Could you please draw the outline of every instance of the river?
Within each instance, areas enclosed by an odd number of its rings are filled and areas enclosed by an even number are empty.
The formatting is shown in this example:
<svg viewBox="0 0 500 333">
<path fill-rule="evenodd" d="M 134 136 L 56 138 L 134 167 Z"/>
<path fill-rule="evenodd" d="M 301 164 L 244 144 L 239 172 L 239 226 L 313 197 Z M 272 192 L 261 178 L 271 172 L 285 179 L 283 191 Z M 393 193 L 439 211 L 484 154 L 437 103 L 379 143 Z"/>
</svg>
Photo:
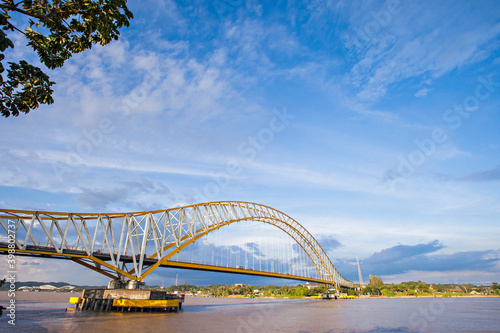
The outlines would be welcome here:
<svg viewBox="0 0 500 333">
<path fill-rule="evenodd" d="M 19 331 L 42 332 L 140 332 L 144 331 L 181 332 L 378 332 L 500 332 L 500 298 L 479 297 L 475 298 L 379 298 L 344 300 L 297 300 L 208 298 L 187 297 L 183 309 L 177 313 L 111 313 L 66 311 L 68 295 L 59 296 L 54 300 L 49 293 L 39 293 L 38 298 L 34 300 L 29 297 L 17 301 L 15 326 L 10 325 L 5 311 L 0 318 L 0 332 Z M 7 305 L 4 297 L 0 297 L 0 304 Z"/>
</svg>

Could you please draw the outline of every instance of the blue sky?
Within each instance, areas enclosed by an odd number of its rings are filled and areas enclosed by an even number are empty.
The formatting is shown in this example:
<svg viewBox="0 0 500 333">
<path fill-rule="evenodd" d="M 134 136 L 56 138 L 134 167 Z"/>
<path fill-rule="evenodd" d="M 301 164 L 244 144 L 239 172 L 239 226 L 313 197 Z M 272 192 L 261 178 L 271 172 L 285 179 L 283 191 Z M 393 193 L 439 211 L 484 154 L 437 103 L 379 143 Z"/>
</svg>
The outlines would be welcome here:
<svg viewBox="0 0 500 333">
<path fill-rule="evenodd" d="M 153 0 L 128 2 L 135 17 L 117 42 L 73 56 L 60 70 L 48 71 L 55 84 L 55 103 L 22 116 L 0 120 L 0 206 L 5 208 L 59 211 L 109 212 L 160 209 L 204 201 L 237 200 L 261 203 L 283 211 L 303 225 L 326 246 L 332 260 L 346 277 L 357 281 L 356 256 L 360 258 L 365 281 L 371 273 L 389 282 L 416 280 L 438 283 L 468 282 L 487 283 L 500 280 L 500 134 L 500 4 L 496 1 L 467 2 L 463 1 L 418 2 L 414 1 L 204 1 L 197 3 Z M 20 280 L 106 281 L 99 276 L 68 262 L 24 259 Z M 37 61 L 19 35 L 14 37 L 16 48 L 7 55 L 7 60 L 21 58 Z M 174 282 L 176 271 L 165 270 L 151 275 L 150 284 Z M 182 271 L 183 280 L 195 283 L 201 276 Z"/>
</svg>

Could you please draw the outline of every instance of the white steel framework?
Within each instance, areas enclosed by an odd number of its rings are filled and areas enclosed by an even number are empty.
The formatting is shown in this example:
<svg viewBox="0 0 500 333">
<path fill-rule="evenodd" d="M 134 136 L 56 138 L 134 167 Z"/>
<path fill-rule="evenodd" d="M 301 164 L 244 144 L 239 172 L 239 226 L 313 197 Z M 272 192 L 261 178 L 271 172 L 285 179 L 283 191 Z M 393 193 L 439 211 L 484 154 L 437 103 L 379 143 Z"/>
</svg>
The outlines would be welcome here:
<svg viewBox="0 0 500 333">
<path fill-rule="evenodd" d="M 114 279 L 128 279 L 141 281 L 156 268 L 160 266 L 173 266 L 169 260 L 174 255 L 202 237 L 224 226 L 243 221 L 256 221 L 273 225 L 286 233 L 304 250 L 319 274 L 320 279 L 315 279 L 287 274 L 278 274 L 229 268 L 216 268 L 221 271 L 307 280 L 330 284 L 337 288 L 342 287 L 353 288 L 353 283 L 342 276 L 337 270 L 322 247 L 305 228 L 289 216 L 273 208 L 256 203 L 233 201 L 203 203 L 158 211 L 101 214 L 28 211 L 0 209 L 0 254 L 7 254 L 9 248 L 15 247 L 15 253 L 36 256 L 70 259 Z M 201 265 L 184 268 L 204 269 Z M 5 233 L 2 238 L 2 228 Z"/>
</svg>

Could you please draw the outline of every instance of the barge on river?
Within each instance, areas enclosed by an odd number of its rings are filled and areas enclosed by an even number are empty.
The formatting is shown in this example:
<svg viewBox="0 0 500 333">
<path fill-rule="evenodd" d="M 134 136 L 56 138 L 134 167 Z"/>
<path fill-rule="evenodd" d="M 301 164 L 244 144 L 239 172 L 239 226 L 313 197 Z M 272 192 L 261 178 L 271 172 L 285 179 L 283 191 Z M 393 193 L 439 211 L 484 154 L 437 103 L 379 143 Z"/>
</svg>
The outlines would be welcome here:
<svg viewBox="0 0 500 333">
<path fill-rule="evenodd" d="M 184 299 L 184 295 L 171 294 L 167 292 L 154 290 L 122 289 L 85 289 L 82 293 L 82 297 L 71 297 L 68 303 L 75 304 L 74 310 L 89 311 L 103 311 L 156 312 L 171 312 L 181 310 Z"/>
</svg>

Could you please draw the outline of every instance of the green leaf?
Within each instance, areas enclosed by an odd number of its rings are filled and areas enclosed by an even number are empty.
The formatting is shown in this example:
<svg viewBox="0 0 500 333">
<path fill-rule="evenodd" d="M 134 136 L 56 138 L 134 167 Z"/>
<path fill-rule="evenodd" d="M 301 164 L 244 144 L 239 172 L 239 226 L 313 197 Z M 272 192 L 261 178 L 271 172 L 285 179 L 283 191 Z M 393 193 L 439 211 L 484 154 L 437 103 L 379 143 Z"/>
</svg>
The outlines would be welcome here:
<svg viewBox="0 0 500 333">
<path fill-rule="evenodd" d="M 16 2 L 9 0 L 2 0 L 3 3 L 10 6 L 14 9 L 22 9 L 29 17 L 28 26 L 23 30 L 28 44 L 38 55 L 42 63 L 51 69 L 63 66 L 66 60 L 70 59 L 72 55 L 92 48 L 93 44 L 105 45 L 119 38 L 119 28 L 128 27 L 133 15 L 127 7 L 127 0 L 28 0 Z M 30 65 L 25 60 L 18 63 L 10 63 L 6 82 L 1 76 L 0 87 L 0 111 L 3 116 L 17 116 L 21 113 L 27 113 L 31 110 L 38 108 L 40 104 L 53 104 L 51 85 L 56 84 L 50 81 L 48 76 L 38 68 Z M 9 22 L 11 9 L 1 8 L 4 12 L 0 14 L 0 52 L 4 51 L 9 47 L 14 48 L 13 42 L 7 38 L 5 31 L 21 30 Z M 4 58 L 2 54 L 0 61 L 0 73 L 4 72 L 5 68 L 1 62 Z M 45 28 L 38 31 L 32 30 L 33 26 Z"/>
</svg>

